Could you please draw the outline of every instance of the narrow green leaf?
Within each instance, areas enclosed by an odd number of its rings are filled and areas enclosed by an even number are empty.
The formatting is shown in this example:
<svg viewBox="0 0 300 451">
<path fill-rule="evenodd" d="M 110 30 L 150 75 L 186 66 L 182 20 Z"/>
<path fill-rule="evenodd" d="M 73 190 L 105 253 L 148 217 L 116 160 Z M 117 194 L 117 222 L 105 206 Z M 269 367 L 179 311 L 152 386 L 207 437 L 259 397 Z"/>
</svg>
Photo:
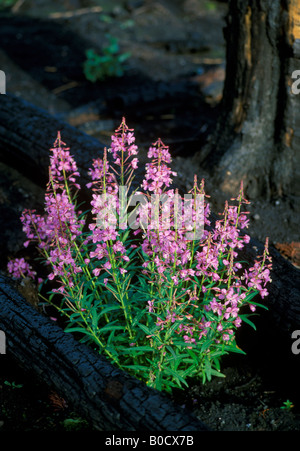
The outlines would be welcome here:
<svg viewBox="0 0 300 451">
<path fill-rule="evenodd" d="M 249 319 L 248 315 L 240 315 L 240 317 L 242 320 L 244 322 L 251 326 L 255 331 L 256 329 L 256 328 L 255 324 L 251 321 Z"/>
<path fill-rule="evenodd" d="M 83 328 L 79 327 L 72 327 L 68 328 L 68 326 L 65 330 L 65 332 L 72 332 L 70 333 L 79 332 L 85 334 L 89 336 L 91 336 L 91 333 L 89 331 L 82 327 Z"/>
<path fill-rule="evenodd" d="M 123 349 L 120 353 L 120 355 L 131 354 L 137 353 L 140 352 L 153 352 L 155 351 L 152 347 L 148 346 L 132 346 L 134 347 Z"/>
<path fill-rule="evenodd" d="M 223 378 L 227 377 L 222 373 L 216 370 L 212 369 L 211 370 L 211 375 L 222 378 Z"/>
<path fill-rule="evenodd" d="M 176 381 L 179 381 L 187 387 L 188 387 L 188 385 L 185 379 L 180 375 L 169 368 L 164 368 L 164 372 L 173 376 Z"/>
</svg>

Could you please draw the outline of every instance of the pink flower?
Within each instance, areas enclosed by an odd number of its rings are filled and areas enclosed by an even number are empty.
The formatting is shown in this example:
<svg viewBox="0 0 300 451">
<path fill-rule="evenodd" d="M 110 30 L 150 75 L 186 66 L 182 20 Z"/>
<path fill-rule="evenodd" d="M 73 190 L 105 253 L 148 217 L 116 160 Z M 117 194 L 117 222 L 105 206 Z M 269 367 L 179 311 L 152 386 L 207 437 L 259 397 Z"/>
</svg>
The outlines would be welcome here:
<svg viewBox="0 0 300 451">
<path fill-rule="evenodd" d="M 154 312 L 154 301 L 148 301 L 148 308 L 149 312 Z"/>
<path fill-rule="evenodd" d="M 76 182 L 76 177 L 80 175 L 78 171 L 76 163 L 74 159 L 69 152 L 69 148 L 65 147 L 66 145 L 61 139 L 61 135 L 59 131 L 58 131 L 54 146 L 51 150 L 52 154 L 50 158 L 50 175 L 55 186 L 60 187 L 65 178 L 78 189 L 81 187 Z"/>
<path fill-rule="evenodd" d="M 29 277 L 33 279 L 35 278 L 36 274 L 33 270 L 31 266 L 26 262 L 24 258 L 16 258 L 16 259 L 9 261 L 7 265 L 8 271 L 14 278 Z"/>
<path fill-rule="evenodd" d="M 92 271 L 95 276 L 98 277 L 101 271 L 101 268 L 96 268 Z"/>
</svg>

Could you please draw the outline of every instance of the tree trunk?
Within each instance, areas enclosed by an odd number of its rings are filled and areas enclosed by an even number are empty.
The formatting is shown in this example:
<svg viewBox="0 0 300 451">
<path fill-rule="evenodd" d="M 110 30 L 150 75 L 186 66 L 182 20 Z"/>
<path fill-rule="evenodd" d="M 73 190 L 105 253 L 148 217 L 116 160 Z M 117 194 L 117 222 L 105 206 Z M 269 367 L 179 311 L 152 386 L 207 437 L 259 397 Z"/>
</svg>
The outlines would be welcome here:
<svg viewBox="0 0 300 451">
<path fill-rule="evenodd" d="M 300 142 L 300 95 L 295 93 L 293 86 L 296 82 L 293 78 L 294 71 L 300 68 L 300 7 L 299 0 L 229 0 L 229 10 L 227 18 L 227 25 L 224 32 L 227 46 L 227 65 L 222 104 L 222 112 L 215 131 L 205 149 L 195 156 L 195 161 L 211 172 L 215 182 L 227 193 L 234 195 L 237 191 L 242 178 L 248 198 L 279 196 L 287 194 L 299 194 Z"/>
</svg>

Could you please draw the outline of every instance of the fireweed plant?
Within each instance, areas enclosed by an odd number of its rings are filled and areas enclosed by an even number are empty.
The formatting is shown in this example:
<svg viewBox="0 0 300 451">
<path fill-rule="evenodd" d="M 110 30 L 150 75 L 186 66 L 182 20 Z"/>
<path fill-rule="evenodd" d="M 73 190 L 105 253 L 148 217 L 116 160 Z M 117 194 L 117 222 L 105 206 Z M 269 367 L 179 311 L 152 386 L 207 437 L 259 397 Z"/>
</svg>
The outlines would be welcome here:
<svg viewBox="0 0 300 451">
<path fill-rule="evenodd" d="M 24 210 L 21 219 L 26 236 L 25 247 L 33 242 L 49 270 L 47 280 L 38 279 L 40 296 L 58 309 L 66 319 L 66 331 L 76 333 L 82 341 L 96 349 L 118 367 L 144 381 L 151 387 L 169 392 L 175 387 L 185 388 L 188 378 L 198 378 L 204 383 L 213 376 L 221 376 L 221 357 L 230 352 L 244 353 L 236 344 L 236 332 L 243 321 L 255 327 L 249 318 L 260 304 L 255 301 L 257 294 L 263 298 L 268 295 L 266 285 L 270 280 L 271 261 L 267 239 L 264 251 L 251 268 L 238 259 L 238 251 L 251 239 L 240 231 L 248 226 L 247 212 L 243 212 L 243 204 L 249 203 L 244 197 L 242 184 L 237 198 L 232 200 L 234 205 L 225 204 L 224 211 L 212 228 L 209 219 L 210 209 L 206 199 L 203 180 L 199 185 L 196 177 L 190 194 L 194 208 L 197 195 L 203 196 L 202 209 L 192 208 L 192 220 L 186 225 L 180 221 L 183 206 L 177 191 L 170 188 L 174 173 L 170 168 L 171 158 L 168 147 L 159 139 L 149 149 L 144 179 L 138 191 L 132 188 L 134 172 L 138 164 L 138 150 L 133 131 L 123 121 L 112 137 L 111 148 L 105 149 L 103 158 L 95 159 L 89 171 L 90 182 L 87 186 L 91 191 L 91 204 L 85 214 L 78 205 L 79 173 L 75 162 L 59 133 L 51 151 L 48 183 L 45 198 L 45 211 L 42 216 L 34 210 Z M 31 267 L 23 258 L 8 262 L 8 271 L 15 277 L 38 277 Z M 203 234 L 195 239 L 186 232 L 193 233 L 193 224 L 199 220 L 199 210 L 203 221 Z M 157 194 L 170 202 L 156 203 L 153 215 L 153 199 Z M 47 296 L 41 295 L 41 285 L 51 283 Z M 141 194 L 143 201 L 137 207 L 133 198 Z M 169 217 L 165 214 L 166 204 L 172 212 Z"/>
</svg>

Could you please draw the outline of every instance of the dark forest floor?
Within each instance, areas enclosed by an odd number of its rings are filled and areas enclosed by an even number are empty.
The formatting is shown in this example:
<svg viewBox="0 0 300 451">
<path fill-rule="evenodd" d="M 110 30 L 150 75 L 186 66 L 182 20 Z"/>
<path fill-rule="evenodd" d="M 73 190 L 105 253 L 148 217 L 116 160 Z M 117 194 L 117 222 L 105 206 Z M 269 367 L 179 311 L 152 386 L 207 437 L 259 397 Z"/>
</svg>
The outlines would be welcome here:
<svg viewBox="0 0 300 451">
<path fill-rule="evenodd" d="M 77 0 L 54 1 L 44 0 L 33 1 L 27 0 L 14 15 L 8 10 L 0 12 L 0 69 L 5 71 L 7 79 L 7 91 L 24 99 L 96 137 L 103 143 L 109 143 L 111 134 L 125 116 L 130 127 L 135 129 L 137 141 L 145 155 L 147 147 L 159 137 L 170 147 L 182 186 L 192 184 L 194 169 L 187 158 L 204 145 L 217 120 L 225 73 L 225 47 L 222 30 L 227 3 L 201 0 L 172 1 L 168 0 L 91 1 Z M 249 351 L 248 357 L 229 358 L 224 362 L 226 378 L 214 380 L 203 387 L 193 383 L 189 392 L 174 393 L 176 401 L 189 407 L 213 430 L 252 431 L 260 430 L 275 431 L 300 430 L 300 398 L 296 374 L 291 373 L 288 356 L 274 366 L 277 351 L 281 360 L 280 351 L 261 344 L 259 332 L 245 331 L 240 340 Z M 89 430 L 89 424 L 78 416 L 64 400 L 57 398 L 50 388 L 26 374 L 8 356 L 0 356 L 0 431 L 41 431 Z M 23 208 L 34 208 L 43 200 L 43 189 L 0 162 L 0 247 L 1 253 L 0 270 L 4 269 L 7 259 L 20 251 L 23 239 L 19 218 Z M 263 242 L 268 235 L 272 244 L 299 242 L 299 214 L 292 199 L 274 199 L 270 202 L 260 199 L 252 202 L 249 233 Z M 92 47 L 100 51 L 107 32 L 118 39 L 122 52 L 130 52 L 124 78 L 93 84 L 85 79 L 82 69 L 85 49 Z M 222 208 L 225 196 L 206 179 L 206 185 L 214 209 Z M 135 96 L 144 84 L 148 84 L 155 100 L 139 103 Z M 156 86 L 160 83 L 170 83 L 170 95 L 161 102 Z M 104 10 L 76 15 L 80 8 L 100 7 Z M 282 408 L 288 399 L 295 404 L 290 411 Z M 45 137 L 45 143 L 53 141 L 54 137 Z M 67 10 L 71 17 L 62 17 Z M 207 176 L 198 167 L 200 176 Z"/>
</svg>

